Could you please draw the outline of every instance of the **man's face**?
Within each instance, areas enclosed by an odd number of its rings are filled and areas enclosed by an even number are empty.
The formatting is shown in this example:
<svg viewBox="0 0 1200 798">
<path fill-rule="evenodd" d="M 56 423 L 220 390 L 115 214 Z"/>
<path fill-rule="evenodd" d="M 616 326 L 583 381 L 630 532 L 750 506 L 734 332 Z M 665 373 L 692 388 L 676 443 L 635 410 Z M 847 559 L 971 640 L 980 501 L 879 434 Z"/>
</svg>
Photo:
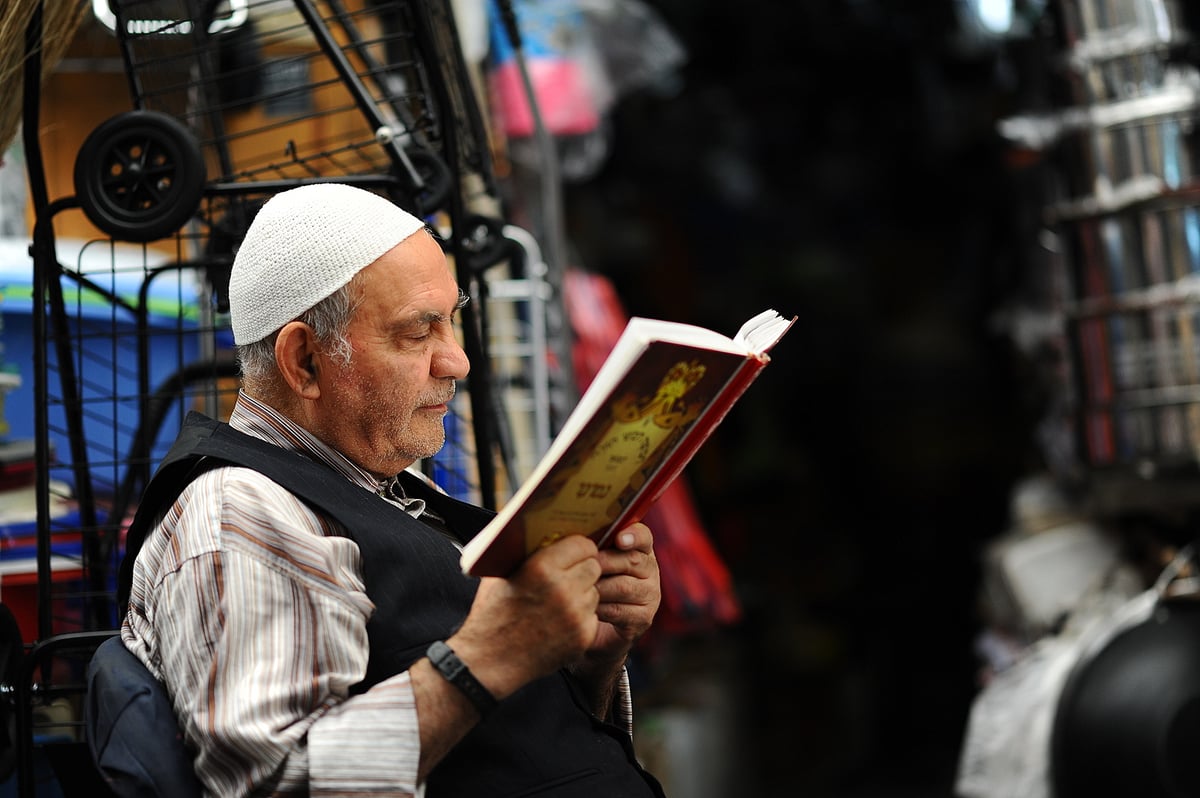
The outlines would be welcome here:
<svg viewBox="0 0 1200 798">
<path fill-rule="evenodd" d="M 418 231 L 361 272 L 356 280 L 361 299 L 347 331 L 353 353 L 347 366 L 322 354 L 317 357 L 317 377 L 321 390 L 314 433 L 361 466 L 381 476 L 396 474 L 413 463 L 438 452 L 445 442 L 444 417 L 457 380 L 466 377 L 470 365 L 453 331 L 453 316 L 458 307 L 460 294 L 439 245 L 426 232 Z"/>
</svg>

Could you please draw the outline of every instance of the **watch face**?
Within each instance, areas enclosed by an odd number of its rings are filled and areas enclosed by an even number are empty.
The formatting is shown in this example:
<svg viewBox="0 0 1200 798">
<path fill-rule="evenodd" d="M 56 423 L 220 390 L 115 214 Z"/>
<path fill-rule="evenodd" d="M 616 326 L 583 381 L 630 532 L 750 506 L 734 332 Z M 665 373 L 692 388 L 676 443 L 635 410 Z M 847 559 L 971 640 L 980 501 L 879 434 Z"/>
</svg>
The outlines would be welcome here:
<svg viewBox="0 0 1200 798">
<path fill-rule="evenodd" d="M 1200 603 L 1193 599 L 1163 601 L 1147 619 L 1118 633 L 1091 658 L 1078 662 L 1065 683 L 1057 709 L 1051 741 L 1051 768 L 1055 798 L 1126 798 L 1181 798 L 1200 795 L 1200 769 L 1195 768 L 1195 753 L 1200 747 Z"/>
</svg>

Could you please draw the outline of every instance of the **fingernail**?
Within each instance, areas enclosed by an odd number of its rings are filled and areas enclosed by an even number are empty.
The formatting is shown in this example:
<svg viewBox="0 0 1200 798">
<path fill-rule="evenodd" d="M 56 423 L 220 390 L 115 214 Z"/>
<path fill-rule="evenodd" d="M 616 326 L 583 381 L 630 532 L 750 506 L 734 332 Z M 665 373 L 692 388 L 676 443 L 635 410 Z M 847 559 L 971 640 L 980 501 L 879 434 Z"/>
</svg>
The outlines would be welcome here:
<svg viewBox="0 0 1200 798">
<path fill-rule="evenodd" d="M 632 546 L 635 541 L 635 534 L 626 532 L 621 534 L 620 539 L 621 544 L 625 546 Z"/>
</svg>

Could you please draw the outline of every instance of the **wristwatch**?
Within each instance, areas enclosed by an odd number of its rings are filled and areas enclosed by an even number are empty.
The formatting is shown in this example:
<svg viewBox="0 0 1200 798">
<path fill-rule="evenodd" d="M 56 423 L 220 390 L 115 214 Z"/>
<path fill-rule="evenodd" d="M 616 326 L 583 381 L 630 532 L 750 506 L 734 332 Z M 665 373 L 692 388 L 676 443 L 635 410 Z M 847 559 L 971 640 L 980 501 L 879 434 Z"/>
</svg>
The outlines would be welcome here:
<svg viewBox="0 0 1200 798">
<path fill-rule="evenodd" d="M 486 717 L 498 704 L 496 698 L 475 677 L 467 667 L 444 641 L 436 641 L 429 646 L 426 652 L 426 656 L 443 677 L 463 693 L 471 702 L 482 717 Z"/>
</svg>

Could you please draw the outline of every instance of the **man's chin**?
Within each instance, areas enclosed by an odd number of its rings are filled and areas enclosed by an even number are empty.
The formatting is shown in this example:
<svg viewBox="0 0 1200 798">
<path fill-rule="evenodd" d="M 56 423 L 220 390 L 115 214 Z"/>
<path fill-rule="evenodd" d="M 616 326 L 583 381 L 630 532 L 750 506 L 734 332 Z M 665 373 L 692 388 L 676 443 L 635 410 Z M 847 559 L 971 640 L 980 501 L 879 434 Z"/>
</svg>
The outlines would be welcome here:
<svg viewBox="0 0 1200 798">
<path fill-rule="evenodd" d="M 447 438 L 443 428 L 439 426 L 436 435 L 432 435 L 427 438 L 427 443 L 414 446 L 413 450 L 419 452 L 414 459 L 426 459 L 434 457 L 444 448 Z"/>
</svg>

